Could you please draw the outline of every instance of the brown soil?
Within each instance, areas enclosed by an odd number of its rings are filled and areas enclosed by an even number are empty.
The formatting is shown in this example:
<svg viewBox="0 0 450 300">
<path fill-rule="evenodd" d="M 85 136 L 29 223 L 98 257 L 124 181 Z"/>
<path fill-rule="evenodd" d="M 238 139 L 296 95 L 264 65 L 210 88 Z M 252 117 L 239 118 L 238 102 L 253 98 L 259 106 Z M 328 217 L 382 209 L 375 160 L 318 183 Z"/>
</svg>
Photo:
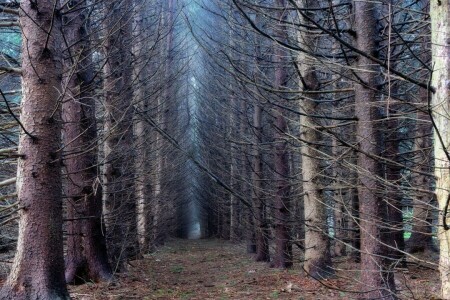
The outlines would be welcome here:
<svg viewBox="0 0 450 300">
<path fill-rule="evenodd" d="M 89 283 L 78 286 L 71 286 L 70 291 L 73 299 L 85 300 L 90 299 L 183 299 L 291 299 L 302 300 L 354 299 L 358 298 L 358 271 L 359 265 L 350 262 L 345 257 L 335 261 L 335 265 L 338 270 L 336 279 L 325 280 L 321 282 L 305 276 L 300 263 L 296 263 L 294 268 L 290 270 L 278 270 L 269 268 L 267 264 L 254 262 L 251 256 L 246 254 L 243 246 L 217 240 L 173 240 L 153 254 L 147 256 L 142 260 L 131 262 L 129 271 L 125 274 L 118 274 L 115 282 L 107 284 L 93 284 Z M 437 299 L 439 288 L 438 282 L 439 278 L 437 271 L 415 265 L 408 270 L 398 270 L 396 277 L 397 283 L 400 287 L 401 299 Z"/>
</svg>

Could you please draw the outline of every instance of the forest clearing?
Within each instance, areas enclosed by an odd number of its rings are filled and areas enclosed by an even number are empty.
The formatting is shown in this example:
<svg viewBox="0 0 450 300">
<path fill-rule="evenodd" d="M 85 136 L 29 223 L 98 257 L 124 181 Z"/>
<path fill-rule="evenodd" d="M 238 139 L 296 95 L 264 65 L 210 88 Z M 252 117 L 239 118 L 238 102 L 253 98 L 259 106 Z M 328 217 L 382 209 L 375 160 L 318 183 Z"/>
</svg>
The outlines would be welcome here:
<svg viewBox="0 0 450 300">
<path fill-rule="evenodd" d="M 450 299 L 450 0 L 17 0 L 0 0 L 0 300 L 132 299 L 358 299 L 371 300 Z"/>
</svg>

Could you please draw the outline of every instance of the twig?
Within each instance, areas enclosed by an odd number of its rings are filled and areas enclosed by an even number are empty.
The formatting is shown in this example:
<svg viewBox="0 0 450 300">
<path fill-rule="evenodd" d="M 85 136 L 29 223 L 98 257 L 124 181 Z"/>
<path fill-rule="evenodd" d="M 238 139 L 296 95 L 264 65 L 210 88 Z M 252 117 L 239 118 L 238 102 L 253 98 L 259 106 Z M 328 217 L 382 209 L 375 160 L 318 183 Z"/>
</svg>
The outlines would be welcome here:
<svg viewBox="0 0 450 300">
<path fill-rule="evenodd" d="M 36 140 L 37 138 L 29 133 L 25 128 L 18 118 L 15 115 L 12 111 L 10 106 L 5 95 L 1 89 L 0 88 L 0 93 L 2 96 L 4 100 L 7 107 L 8 112 L 9 112 L 18 123 L 26 135 L 27 134 L 32 140 Z"/>
</svg>

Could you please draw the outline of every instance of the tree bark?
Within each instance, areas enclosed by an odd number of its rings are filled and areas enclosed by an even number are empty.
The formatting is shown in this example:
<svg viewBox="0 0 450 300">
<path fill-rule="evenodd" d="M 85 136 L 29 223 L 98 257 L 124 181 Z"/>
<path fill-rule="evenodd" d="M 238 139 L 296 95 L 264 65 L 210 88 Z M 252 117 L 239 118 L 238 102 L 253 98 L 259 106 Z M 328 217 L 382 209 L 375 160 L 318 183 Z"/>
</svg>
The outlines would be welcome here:
<svg viewBox="0 0 450 300">
<path fill-rule="evenodd" d="M 413 185 L 429 191 L 429 193 L 423 192 L 416 192 L 413 198 L 413 211 L 411 235 L 406 244 L 406 248 L 409 253 L 425 252 L 426 250 L 437 251 L 432 238 L 433 218 L 433 205 L 434 197 L 432 193 L 433 189 L 433 177 L 425 175 L 431 173 L 433 168 L 432 157 L 433 142 L 432 138 L 433 130 L 427 110 L 428 91 L 422 88 L 419 97 L 425 104 L 417 111 L 417 121 L 416 132 L 417 138 L 415 139 L 414 150 L 416 158 L 415 163 L 419 172 L 414 174 Z"/>
<path fill-rule="evenodd" d="M 395 299 L 395 286 L 393 270 L 389 270 L 388 250 L 383 244 L 385 235 L 382 228 L 387 219 L 386 212 L 386 205 L 381 194 L 382 188 L 377 178 L 383 178 L 383 169 L 380 160 L 369 156 L 379 156 L 381 143 L 382 140 L 380 130 L 375 127 L 380 120 L 379 109 L 375 106 L 377 102 L 375 88 L 377 82 L 376 77 L 378 72 L 377 67 L 374 63 L 365 57 L 359 56 L 358 61 L 358 76 L 362 82 L 355 90 L 355 114 L 358 121 L 356 133 L 359 145 L 358 159 L 359 177 L 358 191 L 361 234 L 361 267 L 362 297 L 369 299 L 381 298 L 386 299 Z M 376 14 L 379 10 L 379 4 L 371 2 L 354 2 L 356 40 L 357 48 L 367 53 L 374 54 L 377 50 L 377 19 Z"/>
<path fill-rule="evenodd" d="M 262 180 L 263 176 L 261 152 L 260 149 L 260 145 L 262 142 L 262 107 L 257 103 L 254 107 L 254 115 L 253 122 L 255 139 L 253 157 L 252 191 L 252 208 L 254 227 L 255 232 L 256 252 L 255 261 L 270 261 L 268 239 L 268 232 L 266 216 L 266 209 L 265 204 L 262 198 Z"/>
<path fill-rule="evenodd" d="M 135 41 L 132 49 L 134 57 L 133 66 L 134 98 L 135 114 L 134 135 L 136 154 L 135 162 L 136 178 L 135 184 L 137 232 L 140 255 L 147 253 L 151 250 L 150 245 L 151 225 L 151 210 L 150 206 L 152 193 L 151 188 L 149 161 L 149 156 L 147 133 L 150 128 L 145 120 L 148 108 L 148 100 L 146 96 L 148 92 L 147 84 L 148 78 L 148 56 L 146 55 L 147 47 L 144 34 L 147 30 L 144 16 L 147 11 L 145 8 L 145 1 L 134 1 L 134 16 L 133 36 Z"/>
<path fill-rule="evenodd" d="M 450 110 L 450 77 L 449 73 L 450 67 L 450 1 L 430 1 L 431 33 L 432 57 L 432 64 L 434 67 L 431 84 L 436 90 L 431 99 L 432 117 L 435 125 L 434 136 L 434 146 L 436 189 L 436 196 L 441 213 L 439 219 L 438 236 L 440 247 L 440 257 L 439 266 L 441 282 L 441 295 L 443 299 L 450 299 L 450 232 L 448 226 L 449 219 L 448 208 L 450 196 L 450 158 L 448 154 L 448 146 L 450 143 L 450 118 L 448 114 Z"/>
<path fill-rule="evenodd" d="M 104 169 L 104 203 L 107 216 L 106 220 L 108 252 L 114 270 L 119 271 L 125 270 L 125 261 L 135 255 L 137 248 L 135 202 L 133 198 L 134 188 L 133 176 L 134 166 L 132 158 L 133 125 L 132 92 L 130 84 L 132 76 L 132 70 L 129 46 L 131 31 L 130 8 L 125 6 L 126 2 L 110 0 L 106 2 L 106 11 L 110 14 L 106 17 L 108 22 L 105 45 L 105 55 L 107 59 L 104 68 L 105 114 L 105 131 L 106 137 L 104 145 L 105 164 Z"/>
<path fill-rule="evenodd" d="M 92 63 L 90 58 L 89 45 L 87 34 L 86 4 L 85 0 L 72 1 L 70 7 L 66 6 L 63 28 L 66 42 L 69 46 L 65 53 L 64 74 L 64 81 L 66 88 L 64 101 L 62 106 L 63 128 L 63 139 L 65 154 L 64 162 L 67 179 L 65 186 L 68 199 L 67 206 L 67 216 L 69 220 L 67 225 L 66 282 L 70 283 L 92 281 L 96 282 L 109 280 L 112 274 L 108 261 L 105 237 L 102 231 L 102 207 L 101 203 L 102 191 L 101 186 L 98 182 L 97 147 L 97 129 L 95 117 L 94 85 L 92 81 Z M 69 11 L 75 7 L 77 11 Z"/>
<path fill-rule="evenodd" d="M 303 99 L 302 104 L 303 109 L 306 115 L 301 117 L 301 130 L 300 139 L 303 143 L 301 150 L 302 152 L 302 168 L 304 199 L 305 239 L 305 259 L 304 268 L 309 275 L 315 278 L 326 278 L 332 276 L 334 272 L 331 266 L 330 241 L 328 237 L 328 229 L 324 198 L 322 195 L 320 185 L 320 152 L 317 145 L 319 144 L 321 139 L 320 134 L 317 129 L 317 122 L 314 118 L 309 116 L 316 114 L 316 105 L 314 96 Z M 320 83 L 315 70 L 311 63 L 312 58 L 307 55 L 302 53 L 299 58 L 301 75 L 301 83 L 303 90 L 319 90 Z M 304 33 L 299 36 L 300 43 L 311 49 L 316 49 L 316 45 L 319 40 L 310 33 Z M 299 7 L 308 8 L 317 8 L 317 1 L 302 0 Z M 303 22 L 309 24 L 308 20 Z"/>
<path fill-rule="evenodd" d="M 289 174 L 289 169 L 287 143 L 285 134 L 287 130 L 287 123 L 282 109 L 278 108 L 276 113 L 275 128 L 275 168 L 276 190 L 274 208 L 274 219 L 273 219 L 275 230 L 274 234 L 275 242 L 275 251 L 273 259 L 272 266 L 278 268 L 288 268 L 292 266 L 292 248 L 289 224 L 290 218 L 290 203 L 289 194 L 290 188 L 288 180 Z M 284 60 L 289 55 L 279 46 L 274 44 L 275 50 L 275 56 L 273 60 L 275 65 L 275 88 L 281 91 L 286 82 L 287 76 Z M 280 38 L 285 41 L 287 40 L 287 28 L 279 24 L 276 34 Z M 277 14 L 276 18 L 281 21 L 285 21 L 286 14 L 280 10 Z M 277 0 L 278 7 L 285 7 L 286 4 L 284 0 Z M 283 102 L 281 98 L 278 102 Z"/>
<path fill-rule="evenodd" d="M 60 16 L 55 10 L 59 9 L 58 2 L 45 0 L 37 2 L 21 1 L 20 18 L 23 33 L 22 52 L 22 88 L 23 92 L 22 99 L 21 122 L 29 134 L 22 131 L 19 143 L 19 155 L 17 181 L 17 192 L 20 209 L 19 232 L 17 249 L 11 271 L 0 293 L 1 299 L 69 299 L 64 276 L 63 238 L 62 229 L 62 190 L 60 152 L 61 138 L 60 102 L 62 66 L 61 61 Z"/>
<path fill-rule="evenodd" d="M 413 185 L 429 191 L 428 193 L 422 192 L 417 192 L 413 197 L 413 213 L 411 235 L 406 244 L 406 250 L 410 253 L 424 252 L 429 250 L 438 252 L 437 248 L 434 244 L 432 231 L 433 225 L 433 220 L 435 217 L 435 198 L 432 193 L 434 188 L 434 178 L 424 174 L 431 174 L 433 169 L 433 128 L 428 111 L 428 101 L 429 99 L 428 90 L 421 88 L 418 95 L 420 106 L 416 114 L 416 120 L 417 124 L 415 133 L 417 137 L 414 142 L 414 146 L 413 150 L 415 154 L 414 161 L 418 172 L 413 175 Z M 427 27 L 422 39 L 422 53 L 421 60 L 429 64 L 431 60 L 431 52 L 429 48 L 430 42 L 429 28 Z M 427 14 L 429 11 L 429 0 L 420 0 L 421 10 Z"/>
</svg>

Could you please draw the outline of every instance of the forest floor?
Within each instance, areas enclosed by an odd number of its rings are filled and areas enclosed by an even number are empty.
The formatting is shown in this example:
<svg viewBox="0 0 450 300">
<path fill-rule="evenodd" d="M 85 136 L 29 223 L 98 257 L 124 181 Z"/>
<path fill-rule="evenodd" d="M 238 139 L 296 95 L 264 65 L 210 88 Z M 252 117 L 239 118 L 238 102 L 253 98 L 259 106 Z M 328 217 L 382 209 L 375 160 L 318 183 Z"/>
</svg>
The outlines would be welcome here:
<svg viewBox="0 0 450 300">
<path fill-rule="evenodd" d="M 107 299 L 115 300 L 124 299 L 224 299 L 290 299 L 303 300 L 354 299 L 358 298 L 358 277 L 357 270 L 359 266 L 345 258 L 334 260 L 335 266 L 338 270 L 336 278 L 320 282 L 306 276 L 297 262 L 291 270 L 279 270 L 270 268 L 266 263 L 253 262 L 251 255 L 245 253 L 244 246 L 218 240 L 172 240 L 155 252 L 141 260 L 131 262 L 129 272 L 117 275 L 117 280 L 112 283 L 79 285 L 70 287 L 71 296 L 76 300 Z M 395 275 L 402 299 L 438 299 L 439 287 L 439 274 L 427 266 L 414 265 L 408 270 L 398 270 Z"/>
</svg>

